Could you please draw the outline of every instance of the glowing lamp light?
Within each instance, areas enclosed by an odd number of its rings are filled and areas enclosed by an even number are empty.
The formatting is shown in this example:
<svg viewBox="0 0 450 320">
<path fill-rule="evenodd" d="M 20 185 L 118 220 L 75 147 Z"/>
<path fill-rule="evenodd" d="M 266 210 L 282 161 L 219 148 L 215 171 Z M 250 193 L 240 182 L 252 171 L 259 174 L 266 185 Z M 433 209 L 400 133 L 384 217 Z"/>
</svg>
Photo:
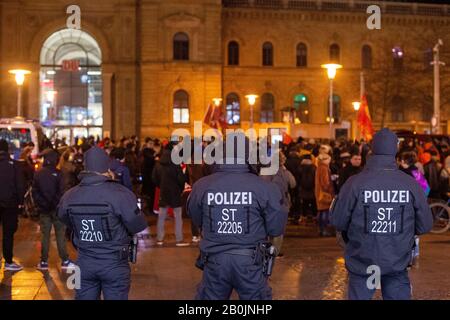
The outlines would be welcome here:
<svg viewBox="0 0 450 320">
<path fill-rule="evenodd" d="M 219 107 L 221 103 L 222 99 L 223 98 L 214 98 L 212 99 L 216 107 Z"/>
<path fill-rule="evenodd" d="M 352 102 L 353 107 L 355 111 L 358 111 L 360 109 L 361 103 L 359 102 Z"/>
<path fill-rule="evenodd" d="M 15 80 L 18 86 L 22 86 L 24 82 L 25 78 L 25 75 L 31 74 L 31 71 L 27 70 L 19 69 L 12 69 L 14 70 L 9 70 L 9 73 L 15 75 Z"/>
<path fill-rule="evenodd" d="M 249 105 L 254 106 L 256 102 L 256 100 L 258 97 L 258 95 L 252 94 L 248 94 L 250 95 L 246 95 L 245 97 L 248 101 Z"/>
<path fill-rule="evenodd" d="M 327 74 L 329 79 L 332 80 L 336 77 L 337 70 L 342 68 L 343 66 L 339 64 L 329 63 L 330 64 L 325 64 L 321 65 L 322 68 L 327 70 Z"/>
</svg>

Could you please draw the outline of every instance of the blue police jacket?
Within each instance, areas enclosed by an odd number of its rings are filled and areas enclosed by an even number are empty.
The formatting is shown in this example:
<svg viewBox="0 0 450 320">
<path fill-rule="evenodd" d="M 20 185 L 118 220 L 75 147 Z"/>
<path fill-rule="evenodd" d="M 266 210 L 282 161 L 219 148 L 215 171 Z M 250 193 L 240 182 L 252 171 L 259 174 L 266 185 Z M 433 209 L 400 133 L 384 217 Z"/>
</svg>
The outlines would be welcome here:
<svg viewBox="0 0 450 320">
<path fill-rule="evenodd" d="M 214 254 L 236 249 L 251 249 L 256 247 L 259 242 L 266 240 L 268 236 L 278 236 L 283 234 L 287 220 L 287 212 L 283 207 L 282 195 L 275 184 L 264 180 L 252 172 L 248 165 L 234 164 L 218 165 L 214 173 L 198 180 L 194 185 L 188 200 L 188 212 L 194 224 L 201 228 L 203 233 L 203 238 L 200 244 L 200 250 L 205 253 Z"/>
<path fill-rule="evenodd" d="M 81 183 L 65 193 L 58 206 L 58 217 L 73 230 L 73 241 L 78 250 L 79 254 L 95 258 L 113 258 L 127 251 L 132 235 L 144 230 L 147 226 L 147 222 L 138 207 L 135 195 L 119 183 L 110 180 L 105 176 L 94 173 L 81 173 Z"/>
<path fill-rule="evenodd" d="M 382 275 L 403 271 L 407 268 L 411 258 L 411 251 L 414 245 L 414 236 L 428 232 L 432 227 L 432 216 L 424 192 L 413 178 L 399 170 L 394 155 L 372 155 L 363 171 L 347 180 L 335 200 L 331 210 L 331 222 L 338 231 L 342 231 L 346 242 L 345 253 L 346 268 L 351 272 L 360 275 L 365 275 L 369 274 L 368 267 L 374 265 L 379 267 Z"/>
</svg>

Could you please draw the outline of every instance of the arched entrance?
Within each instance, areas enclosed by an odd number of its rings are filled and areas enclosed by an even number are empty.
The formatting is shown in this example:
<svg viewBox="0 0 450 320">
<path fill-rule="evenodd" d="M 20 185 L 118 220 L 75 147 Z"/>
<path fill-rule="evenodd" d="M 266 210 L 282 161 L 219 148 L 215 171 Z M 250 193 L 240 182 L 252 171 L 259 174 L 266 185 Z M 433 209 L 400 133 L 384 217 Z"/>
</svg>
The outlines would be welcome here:
<svg viewBox="0 0 450 320">
<path fill-rule="evenodd" d="M 73 29 L 63 29 L 52 34 L 43 44 L 40 55 L 40 119 L 46 134 L 55 138 L 65 138 L 72 142 L 75 137 L 102 136 L 103 117 L 102 90 L 102 74 L 101 69 L 102 57 L 101 50 L 97 42 L 91 35 L 84 31 Z"/>
</svg>

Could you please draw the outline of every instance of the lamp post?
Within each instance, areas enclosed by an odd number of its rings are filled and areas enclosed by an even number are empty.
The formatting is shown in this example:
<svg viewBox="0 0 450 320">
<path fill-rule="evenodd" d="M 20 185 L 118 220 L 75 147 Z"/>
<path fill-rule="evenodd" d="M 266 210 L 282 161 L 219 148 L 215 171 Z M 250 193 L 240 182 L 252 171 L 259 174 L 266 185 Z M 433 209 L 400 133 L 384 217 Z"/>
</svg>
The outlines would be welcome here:
<svg viewBox="0 0 450 320">
<path fill-rule="evenodd" d="M 18 87 L 17 111 L 17 116 L 19 117 L 23 116 L 21 115 L 22 107 L 22 87 L 25 79 L 25 75 L 27 75 L 31 73 L 32 72 L 28 70 L 18 69 L 12 69 L 14 70 L 9 70 L 9 73 L 15 75 L 15 80 Z"/>
<path fill-rule="evenodd" d="M 333 81 L 336 77 L 337 69 L 341 69 L 343 65 L 332 63 L 328 63 L 330 64 L 325 64 L 321 65 L 322 68 L 327 70 L 327 74 L 329 81 L 330 88 L 329 109 L 329 129 L 330 139 L 332 139 L 334 135 L 333 134 L 333 103 Z"/>
<path fill-rule="evenodd" d="M 434 67 L 434 112 L 432 120 L 431 118 L 432 131 L 436 134 L 440 134 L 440 66 L 446 63 L 441 62 L 439 57 L 440 51 L 440 46 L 443 46 L 443 42 L 440 38 L 436 44 L 433 49 L 434 55 L 434 59 L 432 63 L 431 63 Z"/>
<path fill-rule="evenodd" d="M 246 97 L 250 106 L 250 128 L 253 128 L 253 107 L 255 104 L 258 97 L 258 95 L 253 94 L 250 94 L 245 96 L 245 99 Z"/>
</svg>

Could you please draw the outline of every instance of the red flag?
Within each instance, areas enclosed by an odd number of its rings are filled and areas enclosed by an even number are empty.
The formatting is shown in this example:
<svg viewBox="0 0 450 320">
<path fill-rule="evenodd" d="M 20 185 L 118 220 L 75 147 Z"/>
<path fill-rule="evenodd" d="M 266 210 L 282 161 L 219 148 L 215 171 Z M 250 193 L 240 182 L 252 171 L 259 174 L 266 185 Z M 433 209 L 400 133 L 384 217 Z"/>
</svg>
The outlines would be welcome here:
<svg viewBox="0 0 450 320">
<path fill-rule="evenodd" d="M 222 111 L 222 110 L 221 106 L 217 106 L 210 104 L 209 104 L 203 121 L 204 123 L 212 128 L 218 129 L 219 126 L 224 129 L 226 129 L 227 125 L 225 117 Z"/>
<path fill-rule="evenodd" d="M 357 120 L 361 135 L 366 141 L 368 141 L 372 139 L 374 132 L 373 125 L 372 127 L 372 122 L 368 106 L 366 95 L 364 94 L 361 99 L 361 103 L 360 108 L 358 112 Z"/>
<path fill-rule="evenodd" d="M 282 143 L 286 145 L 288 145 L 293 142 L 293 141 L 292 137 L 285 132 L 283 132 L 282 135 Z"/>
</svg>

